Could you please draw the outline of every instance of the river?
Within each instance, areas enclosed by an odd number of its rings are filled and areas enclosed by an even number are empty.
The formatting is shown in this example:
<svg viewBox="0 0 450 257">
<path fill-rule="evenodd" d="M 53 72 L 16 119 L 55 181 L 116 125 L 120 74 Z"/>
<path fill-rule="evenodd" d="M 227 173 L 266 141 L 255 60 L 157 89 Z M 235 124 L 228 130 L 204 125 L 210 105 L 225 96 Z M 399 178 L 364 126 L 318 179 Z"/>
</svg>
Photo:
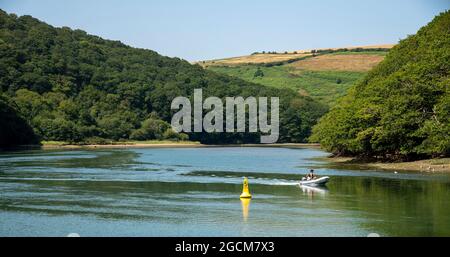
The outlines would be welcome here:
<svg viewBox="0 0 450 257">
<path fill-rule="evenodd" d="M 32 150 L 0 153 L 0 236 L 65 236 L 74 232 L 82 236 L 365 236 L 372 234 L 383 236 L 450 236 L 450 176 L 445 174 L 430 174 L 369 170 L 350 170 L 331 166 L 314 158 L 326 156 L 326 152 L 316 149 L 304 148 L 300 149 L 260 147 L 215 147 L 211 148 L 171 148 L 71 150 Z M 320 188 L 300 187 L 296 182 L 313 166 L 318 175 L 332 177 L 326 187 Z M 252 200 L 239 200 L 244 176 L 248 176 L 250 190 L 253 195 Z"/>
</svg>

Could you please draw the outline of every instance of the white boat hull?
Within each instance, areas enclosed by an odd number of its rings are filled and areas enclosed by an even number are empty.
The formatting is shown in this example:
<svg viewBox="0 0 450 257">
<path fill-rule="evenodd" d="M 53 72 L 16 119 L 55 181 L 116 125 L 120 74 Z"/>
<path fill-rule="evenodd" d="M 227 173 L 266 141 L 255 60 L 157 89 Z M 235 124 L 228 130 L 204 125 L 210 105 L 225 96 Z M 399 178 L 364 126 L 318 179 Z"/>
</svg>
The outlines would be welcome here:
<svg viewBox="0 0 450 257">
<path fill-rule="evenodd" d="M 299 185 L 312 186 L 322 186 L 326 184 L 329 180 L 329 178 L 328 176 L 324 176 L 316 179 L 308 180 L 303 180 L 299 182 L 301 184 Z"/>
</svg>

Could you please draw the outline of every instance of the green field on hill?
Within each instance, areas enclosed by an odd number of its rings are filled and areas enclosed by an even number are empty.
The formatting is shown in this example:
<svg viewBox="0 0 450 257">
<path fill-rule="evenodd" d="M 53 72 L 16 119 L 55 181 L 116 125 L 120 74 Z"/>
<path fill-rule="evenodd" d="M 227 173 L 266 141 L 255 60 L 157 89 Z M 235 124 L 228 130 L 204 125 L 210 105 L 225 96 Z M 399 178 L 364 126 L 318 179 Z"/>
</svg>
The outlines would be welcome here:
<svg viewBox="0 0 450 257">
<path fill-rule="evenodd" d="M 252 82 L 268 86 L 279 88 L 290 88 L 296 90 L 301 94 L 310 96 L 318 101 L 331 106 L 337 98 L 345 95 L 347 89 L 366 74 L 365 72 L 339 71 L 320 71 L 298 70 L 292 67 L 285 65 L 281 66 L 263 67 L 256 65 L 245 65 L 241 66 L 211 66 L 207 69 L 220 73 L 236 77 Z M 259 68 L 264 75 L 262 76 L 254 76 Z"/>
<path fill-rule="evenodd" d="M 362 49 L 357 51 L 341 50 L 322 50 L 314 56 L 308 56 L 295 61 L 287 61 L 280 63 L 278 59 L 274 59 L 271 63 L 270 53 L 265 63 L 256 63 L 251 61 L 252 56 L 248 56 L 249 62 L 245 62 L 246 56 L 226 59 L 220 62 L 208 61 L 201 63 L 202 66 L 209 70 L 243 79 L 247 81 L 277 88 L 288 88 L 297 91 L 300 95 L 309 96 L 318 101 L 329 106 L 333 106 L 337 98 L 344 96 L 348 88 L 364 77 L 369 69 L 383 59 L 389 50 L 376 50 Z M 239 59 L 240 63 L 235 61 Z M 265 54 L 257 54 L 262 56 Z"/>
</svg>

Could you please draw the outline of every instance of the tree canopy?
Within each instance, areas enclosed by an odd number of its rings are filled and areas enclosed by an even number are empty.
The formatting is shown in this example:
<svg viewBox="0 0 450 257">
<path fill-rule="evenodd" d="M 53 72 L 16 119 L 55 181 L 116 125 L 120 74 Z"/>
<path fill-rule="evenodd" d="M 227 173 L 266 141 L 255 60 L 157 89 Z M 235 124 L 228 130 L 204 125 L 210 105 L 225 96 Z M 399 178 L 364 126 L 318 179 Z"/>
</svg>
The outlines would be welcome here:
<svg viewBox="0 0 450 257">
<path fill-rule="evenodd" d="M 449 156 L 450 150 L 450 11 L 446 11 L 438 16 L 426 26 L 422 28 L 415 34 L 404 39 L 389 52 L 385 59 L 368 74 L 363 81 L 355 85 L 328 114 L 326 114 L 314 128 L 310 141 L 319 142 L 328 150 L 340 155 L 355 155 L 388 159 L 413 159 L 438 156 Z"/>
<path fill-rule="evenodd" d="M 38 138 L 35 134 L 32 129 L 24 119 L 19 115 L 17 111 L 11 103 L 4 97 L 0 95 L 0 147 L 6 147 L 18 145 L 29 144 L 35 144 L 39 143 Z"/>
<path fill-rule="evenodd" d="M 163 138 L 186 139 L 186 136 L 175 136 L 167 126 L 174 112 L 170 108 L 171 100 L 178 96 L 193 96 L 194 88 L 203 88 L 204 97 L 215 96 L 222 98 L 229 96 L 276 96 L 280 97 L 280 142 L 304 142 L 310 134 L 311 128 L 326 110 L 324 106 L 307 97 L 300 96 L 294 91 L 286 89 L 277 89 L 266 87 L 239 79 L 205 70 L 199 66 L 177 58 L 164 57 L 151 50 L 133 48 L 117 41 L 106 40 L 79 30 L 73 30 L 67 27 L 55 28 L 30 16 L 17 16 L 0 10 L 0 90 L 16 107 L 17 114 L 32 127 L 34 132 L 43 140 L 59 140 L 73 142 L 82 142 L 94 138 L 118 140 Z M 247 133 L 228 133 L 219 135 L 206 133 L 191 133 L 188 138 L 206 143 L 247 143 L 260 141 L 258 135 Z"/>
</svg>

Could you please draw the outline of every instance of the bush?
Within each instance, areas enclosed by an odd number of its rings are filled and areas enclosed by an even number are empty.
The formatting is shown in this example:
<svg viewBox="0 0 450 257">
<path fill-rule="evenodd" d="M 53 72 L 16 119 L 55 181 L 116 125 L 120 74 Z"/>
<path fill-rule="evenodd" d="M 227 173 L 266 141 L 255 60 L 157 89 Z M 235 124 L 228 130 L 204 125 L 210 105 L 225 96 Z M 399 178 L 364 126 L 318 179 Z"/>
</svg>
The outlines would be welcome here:
<svg viewBox="0 0 450 257">
<path fill-rule="evenodd" d="M 185 141 L 189 139 L 188 135 L 183 133 L 178 133 L 174 131 L 170 128 L 171 129 L 167 129 L 163 134 L 163 139 L 175 141 Z"/>
<path fill-rule="evenodd" d="M 88 137 L 90 138 L 86 138 L 81 142 L 84 144 L 96 145 L 94 144 L 102 145 L 111 144 L 112 142 L 113 141 L 104 138 L 98 137 Z"/>
<path fill-rule="evenodd" d="M 264 73 L 263 72 L 260 68 L 259 66 L 255 72 L 253 77 L 255 78 L 260 77 L 264 77 Z"/>
<path fill-rule="evenodd" d="M 150 118 L 144 121 L 143 120 L 141 127 L 138 129 L 133 131 L 131 134 L 130 138 L 133 140 L 153 140 L 157 139 L 158 140 L 164 139 L 164 134 L 167 130 L 171 128 L 170 124 L 166 122 L 159 119 L 154 118 Z"/>
</svg>

